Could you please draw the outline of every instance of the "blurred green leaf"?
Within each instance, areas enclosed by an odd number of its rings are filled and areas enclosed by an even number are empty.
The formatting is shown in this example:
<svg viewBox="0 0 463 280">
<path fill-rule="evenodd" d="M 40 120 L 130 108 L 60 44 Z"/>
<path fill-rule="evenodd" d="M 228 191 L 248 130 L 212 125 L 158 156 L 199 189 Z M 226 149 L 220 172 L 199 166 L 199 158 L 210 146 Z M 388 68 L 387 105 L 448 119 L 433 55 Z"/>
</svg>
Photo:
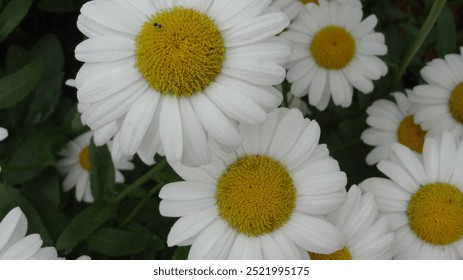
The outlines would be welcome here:
<svg viewBox="0 0 463 280">
<path fill-rule="evenodd" d="M 60 250 L 64 250 L 69 249 L 73 247 L 88 237 L 94 232 L 103 224 L 112 217 L 113 211 L 110 205 L 104 203 L 100 203 L 96 202 L 88 207 L 72 220 L 70 224 L 67 226 L 59 237 L 56 244 L 56 248 Z"/>
<path fill-rule="evenodd" d="M 188 258 L 189 251 L 191 246 L 178 246 L 176 249 L 174 254 L 172 258 L 174 260 L 187 260 Z"/>
<path fill-rule="evenodd" d="M 440 57 L 442 57 L 447 54 L 455 52 L 457 48 L 457 40 L 455 19 L 453 15 L 452 11 L 448 5 L 445 5 L 437 21 L 437 50 Z"/>
<path fill-rule="evenodd" d="M 30 54 L 30 58 L 41 58 L 43 62 L 43 69 L 42 74 L 37 86 L 32 95 L 32 99 L 29 108 L 28 113 L 25 120 L 26 124 L 36 124 L 43 121 L 54 111 L 59 99 L 63 82 L 64 73 L 63 69 L 64 65 L 64 54 L 59 40 L 54 34 L 49 34 L 40 39 L 33 48 Z"/>
<path fill-rule="evenodd" d="M 24 99 L 27 95 L 31 93 L 36 86 L 39 81 L 40 77 L 42 73 L 42 63 L 41 59 L 36 59 L 24 67 L 20 70 L 12 74 L 3 77 L 0 81 L 0 109 L 4 109 L 12 106 Z"/>
<path fill-rule="evenodd" d="M 54 245 L 47 230 L 43 223 L 42 219 L 38 212 L 20 192 L 16 189 L 10 187 L 0 183 L 0 217 L 2 217 L 8 213 L 12 208 L 19 206 L 27 218 L 28 224 L 28 234 L 36 233 L 40 234 L 41 237 L 44 242 L 44 246 Z"/>
<path fill-rule="evenodd" d="M 7 36 L 13 31 L 24 18 L 29 10 L 32 4 L 32 0 L 14 0 L 10 1 L 3 11 L 1 12 L 0 17 L 0 43 L 4 41 Z"/>
<path fill-rule="evenodd" d="M 5 181 L 12 185 L 15 185 L 26 181 L 34 177 L 44 170 L 45 167 L 55 164 L 55 155 L 67 140 L 62 134 L 60 130 L 52 128 L 41 128 L 43 129 L 25 131 L 23 134 L 18 135 L 19 139 L 25 139 L 23 140 L 17 141 L 17 145 L 9 161 L 3 167 L 2 173 Z"/>
<path fill-rule="evenodd" d="M 15 45 L 11 45 L 8 49 L 6 54 L 5 69 L 5 74 L 9 74 L 18 71 L 28 63 L 30 59 L 29 54 L 26 50 L 19 46 Z"/>
<path fill-rule="evenodd" d="M 109 197 L 112 193 L 114 188 L 115 178 L 115 172 L 113 162 L 107 145 L 100 147 L 96 147 L 93 141 L 91 141 L 89 153 L 91 170 L 90 174 L 91 184 L 90 184 L 93 196 L 96 202 L 106 197 Z"/>
<path fill-rule="evenodd" d="M 41 11 L 48 12 L 58 13 L 71 12 L 79 10 L 82 5 L 89 0 L 64 0 L 66 1 L 60 0 L 43 0 L 39 2 L 38 7 Z"/>
<path fill-rule="evenodd" d="M 98 230 L 87 239 L 86 244 L 92 249 L 100 253 L 105 254 L 109 256 L 122 256 L 137 253 L 143 250 L 146 246 L 146 241 L 137 234 L 131 231 L 114 228 L 101 228 Z"/>
</svg>

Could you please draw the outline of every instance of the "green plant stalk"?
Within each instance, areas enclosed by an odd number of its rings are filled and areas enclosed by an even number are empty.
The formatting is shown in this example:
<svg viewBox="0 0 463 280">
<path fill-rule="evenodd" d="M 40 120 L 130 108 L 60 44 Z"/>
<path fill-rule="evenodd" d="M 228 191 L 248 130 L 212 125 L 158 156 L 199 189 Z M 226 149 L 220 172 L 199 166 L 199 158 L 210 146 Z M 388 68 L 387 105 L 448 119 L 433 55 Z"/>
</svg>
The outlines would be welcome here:
<svg viewBox="0 0 463 280">
<path fill-rule="evenodd" d="M 416 54 L 422 45 L 441 13 L 446 3 L 446 0 L 435 0 L 427 17 L 423 25 L 414 41 L 411 46 L 408 50 L 405 56 L 397 74 L 394 80 L 394 84 L 396 84 L 402 76 Z"/>
<path fill-rule="evenodd" d="M 112 201 L 113 204 L 116 204 L 120 202 L 136 189 L 143 185 L 143 184 L 149 180 L 160 171 L 167 165 L 167 162 L 165 158 L 164 158 L 160 161 L 151 169 L 130 185 L 124 190 L 115 197 Z"/>
<path fill-rule="evenodd" d="M 166 183 L 158 183 L 156 186 L 151 189 L 148 193 L 131 212 L 123 221 L 121 224 L 122 227 L 125 227 L 137 214 L 150 198 L 162 188 L 165 184 Z"/>
</svg>

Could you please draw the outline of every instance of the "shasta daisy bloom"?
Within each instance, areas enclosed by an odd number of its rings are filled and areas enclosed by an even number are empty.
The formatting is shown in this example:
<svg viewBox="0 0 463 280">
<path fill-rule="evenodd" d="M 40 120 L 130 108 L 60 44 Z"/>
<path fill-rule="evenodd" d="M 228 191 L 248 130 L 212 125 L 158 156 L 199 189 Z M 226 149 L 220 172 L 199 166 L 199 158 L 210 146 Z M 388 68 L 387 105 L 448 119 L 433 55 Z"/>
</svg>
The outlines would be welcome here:
<svg viewBox="0 0 463 280">
<path fill-rule="evenodd" d="M 438 58 L 431 61 L 421 70 L 420 74 L 427 84 L 418 86 L 413 89 L 413 93 L 410 97 L 412 102 L 416 104 L 415 121 L 420 124 L 423 129 L 427 130 L 430 136 L 438 135 L 444 131 L 451 131 L 456 137 L 461 139 L 463 136 L 463 48 L 460 49 L 461 54 L 450 54 L 445 56 L 445 59 Z"/>
<path fill-rule="evenodd" d="M 389 178 L 371 178 L 366 180 L 359 185 L 362 190 L 375 194 L 380 214 L 388 218 L 390 229 L 395 232 L 395 240 L 393 258 L 398 259 L 463 259 L 463 171 L 463 143 L 456 144 L 454 136 L 446 132 L 438 139 L 428 137 L 425 141 L 422 156 L 419 156 L 406 147 L 400 144 L 392 144 L 393 156 L 391 161 L 381 161 L 377 167 Z"/>
<path fill-rule="evenodd" d="M 370 165 L 375 164 L 382 160 L 386 160 L 390 158 L 392 143 L 399 143 L 404 145 L 416 152 L 421 153 L 426 133 L 420 126 L 415 123 L 411 110 L 411 102 L 407 96 L 399 92 L 392 93 L 395 99 L 395 103 L 389 100 L 381 99 L 374 102 L 366 111 L 368 115 L 366 122 L 370 127 L 362 133 L 361 138 L 364 143 L 376 147 L 367 155 L 366 162 Z M 408 95 L 412 91 L 407 91 Z"/>
<path fill-rule="evenodd" d="M 328 215 L 328 220 L 339 228 L 346 238 L 345 244 L 343 248 L 331 254 L 319 254 L 308 252 L 312 260 L 365 260 L 392 259 L 392 249 L 394 238 L 394 234 L 387 229 L 387 217 L 378 217 L 378 210 L 373 193 L 367 193 L 362 195 L 360 189 L 354 185 L 349 190 L 346 200 L 341 208 Z"/>
<path fill-rule="evenodd" d="M 318 5 L 310 3 L 306 5 L 300 15 L 281 36 L 293 42 L 293 51 L 287 66 L 287 79 L 291 84 L 291 92 L 295 95 L 300 97 L 308 94 L 309 103 L 323 111 L 329 103 L 331 96 L 335 105 L 346 107 L 351 105 L 354 88 L 364 93 L 370 93 L 374 87 L 373 82 L 386 74 L 388 69 L 385 63 L 376 56 L 385 55 L 387 51 L 383 34 L 375 32 L 373 29 L 377 23 L 376 15 L 371 15 L 362 21 L 363 12 L 360 5 L 353 5 L 348 3 L 340 4 L 334 1 L 320 0 Z"/>
<path fill-rule="evenodd" d="M 63 183 L 63 190 L 67 192 L 68 191 L 75 187 L 76 190 L 75 195 L 77 201 L 82 201 L 90 203 L 94 201 L 91 191 L 90 184 L 90 177 L 91 167 L 89 155 L 89 146 L 93 135 L 93 131 L 88 131 L 68 143 L 59 153 L 63 158 L 58 161 L 58 168 L 65 176 Z M 124 183 L 124 177 L 120 171 L 121 170 L 130 170 L 134 168 L 134 164 L 130 162 L 130 158 L 121 156 L 118 160 L 113 159 L 113 163 L 115 168 L 115 181 L 118 183 Z M 113 144 L 109 143 L 110 151 Z"/>
<path fill-rule="evenodd" d="M 135 1 L 89 1 L 82 7 L 77 26 L 89 38 L 76 47 L 76 58 L 85 62 L 76 78 L 77 94 L 83 123 L 96 130 L 111 124 L 117 126 L 118 134 L 109 128 L 102 139 L 108 139 L 113 135 L 118 138 L 122 152 L 130 156 L 138 153 L 144 162 L 150 164 L 156 152 L 163 151 L 170 163 L 180 161 L 191 166 L 196 166 L 210 162 L 210 152 L 207 139 L 211 137 L 225 147 L 235 150 L 242 141 L 236 126 L 237 121 L 255 124 L 265 121 L 266 113 L 274 109 L 281 103 L 282 95 L 271 86 L 284 81 L 286 71 L 282 66 L 288 59 L 291 51 L 289 42 L 275 36 L 288 26 L 289 20 L 284 13 L 271 11 L 269 7 L 271 0 L 230 1 L 226 0 L 160 1 L 143 0 Z"/>
<path fill-rule="evenodd" d="M 26 217 L 19 207 L 16 207 L 8 212 L 8 214 L 0 221 L 0 260 L 35 260 L 39 259 L 44 260 L 53 260 L 57 259 L 57 250 L 53 247 L 42 247 L 43 242 L 39 234 L 31 234 L 26 236 L 28 224 Z"/>
<path fill-rule="evenodd" d="M 273 0 L 272 5 L 278 8 L 287 14 L 288 18 L 291 20 L 295 19 L 301 12 L 306 4 L 311 3 L 318 4 L 318 0 Z M 352 4 L 361 5 L 361 2 L 358 0 L 331 0 L 340 3 L 348 2 Z"/>
<path fill-rule="evenodd" d="M 234 152 L 226 153 L 220 149 L 214 141 L 210 142 L 212 150 L 212 163 L 193 169 L 177 163 L 172 166 L 185 181 L 167 184 L 160 192 L 160 211 L 162 215 L 170 217 L 180 217 L 169 233 L 167 242 L 169 246 L 178 246 L 192 245 L 189 254 L 189 259 L 308 259 L 307 250 L 319 253 L 330 253 L 342 248 L 344 242 L 341 232 L 321 217 L 339 208 L 344 201 L 346 194 L 345 190 L 346 176 L 339 169 L 337 161 L 329 157 L 326 145 L 318 145 L 320 130 L 317 123 L 304 118 L 299 110 L 281 108 L 270 113 L 267 120 L 262 126 L 243 124 L 238 125 L 244 143 Z"/>
</svg>

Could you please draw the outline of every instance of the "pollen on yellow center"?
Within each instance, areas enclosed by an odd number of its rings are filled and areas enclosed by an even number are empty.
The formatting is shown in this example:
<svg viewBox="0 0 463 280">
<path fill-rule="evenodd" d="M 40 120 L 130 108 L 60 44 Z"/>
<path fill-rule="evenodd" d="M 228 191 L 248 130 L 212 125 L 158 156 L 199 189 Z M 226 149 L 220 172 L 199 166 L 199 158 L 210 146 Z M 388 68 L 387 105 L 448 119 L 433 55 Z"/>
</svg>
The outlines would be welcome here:
<svg viewBox="0 0 463 280">
<path fill-rule="evenodd" d="M 315 34 L 309 47 L 311 54 L 315 61 L 320 67 L 333 70 L 341 69 L 347 66 L 354 56 L 356 49 L 356 43 L 350 32 L 349 32 L 344 28 L 340 26 L 328 26 L 323 28 Z"/>
<path fill-rule="evenodd" d="M 346 247 L 343 248 L 331 254 L 321 254 L 309 252 L 309 257 L 310 255 L 311 260 L 352 260 L 352 257 L 350 252 Z"/>
<path fill-rule="evenodd" d="M 81 166 L 84 170 L 90 171 L 91 169 L 91 167 L 89 157 L 89 146 L 85 146 L 81 151 L 79 155 L 79 162 Z"/>
<path fill-rule="evenodd" d="M 421 125 L 415 124 L 412 114 L 404 118 L 401 122 L 397 131 L 398 142 L 419 153 L 422 153 L 422 150 L 425 138 L 426 131 L 422 130 Z"/>
<path fill-rule="evenodd" d="M 144 24 L 136 39 L 135 55 L 136 59 L 136 66 L 151 88 L 165 95 L 173 95 L 179 97 L 188 97 L 204 90 L 216 77 L 220 73 L 225 55 L 225 49 L 221 33 L 213 21 L 203 13 L 192 9 L 180 7 L 175 7 L 170 9 L 163 10 L 156 14 Z"/>
<path fill-rule="evenodd" d="M 462 123 L 463 123 L 463 82 L 461 83 L 455 87 L 451 93 L 448 105 L 449 107 L 450 112 L 452 116 L 457 122 Z"/>
<path fill-rule="evenodd" d="M 238 159 L 230 165 L 218 180 L 216 197 L 219 214 L 228 224 L 238 232 L 246 234 L 250 236 L 257 236 L 272 232 L 285 224 L 289 219 L 295 206 L 296 191 L 291 178 L 286 168 L 277 161 L 267 156 L 253 155 L 255 156 L 245 156 Z"/>
<path fill-rule="evenodd" d="M 305 4 L 312 3 L 318 4 L 318 0 L 298 0 L 305 5 Z"/>
<path fill-rule="evenodd" d="M 463 238 L 463 193 L 456 187 L 447 183 L 432 183 L 421 187 L 412 197 L 408 204 L 407 212 L 410 228 L 419 238 L 428 243 L 435 245 L 447 245 Z"/>
</svg>

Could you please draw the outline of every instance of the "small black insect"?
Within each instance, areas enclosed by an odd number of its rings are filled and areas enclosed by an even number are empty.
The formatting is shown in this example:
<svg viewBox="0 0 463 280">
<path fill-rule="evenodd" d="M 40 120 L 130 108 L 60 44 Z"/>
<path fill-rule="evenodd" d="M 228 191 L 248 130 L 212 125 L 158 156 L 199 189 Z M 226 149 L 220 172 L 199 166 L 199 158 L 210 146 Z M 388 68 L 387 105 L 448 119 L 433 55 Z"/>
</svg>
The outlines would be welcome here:
<svg viewBox="0 0 463 280">
<path fill-rule="evenodd" d="M 162 28 L 162 25 L 158 23 L 154 23 L 153 26 L 157 28 Z"/>
</svg>

